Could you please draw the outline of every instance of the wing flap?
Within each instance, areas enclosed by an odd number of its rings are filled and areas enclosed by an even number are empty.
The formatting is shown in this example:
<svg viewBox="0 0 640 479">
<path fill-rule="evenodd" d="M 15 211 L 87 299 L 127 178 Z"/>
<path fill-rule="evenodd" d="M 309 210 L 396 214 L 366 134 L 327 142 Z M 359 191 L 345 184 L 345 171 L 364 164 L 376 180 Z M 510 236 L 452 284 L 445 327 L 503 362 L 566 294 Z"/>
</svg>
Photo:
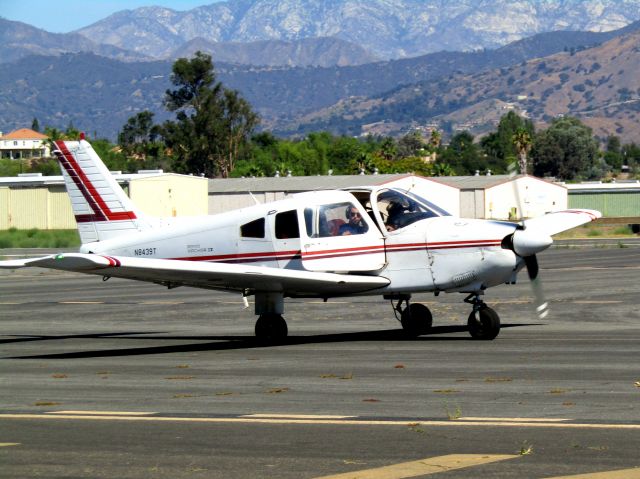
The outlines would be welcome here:
<svg viewBox="0 0 640 479">
<path fill-rule="evenodd" d="M 550 236 L 576 227 L 602 217 L 602 215 L 598 210 L 580 209 L 572 209 L 552 213 L 525 221 L 524 224 L 526 228 L 531 228 L 549 235 Z"/>
<path fill-rule="evenodd" d="M 151 282 L 169 285 L 188 285 L 202 288 L 241 291 L 248 289 L 262 291 L 280 291 L 292 295 L 326 296 L 359 293 L 383 287 L 391 282 L 386 278 L 377 276 L 365 276 L 292 270 L 235 264 L 127 257 L 115 257 L 92 254 L 66 253 L 41 258 L 0 262 L 0 267 L 16 267 L 33 266 Z M 2 263 L 11 263 L 12 266 L 6 266 Z"/>
</svg>

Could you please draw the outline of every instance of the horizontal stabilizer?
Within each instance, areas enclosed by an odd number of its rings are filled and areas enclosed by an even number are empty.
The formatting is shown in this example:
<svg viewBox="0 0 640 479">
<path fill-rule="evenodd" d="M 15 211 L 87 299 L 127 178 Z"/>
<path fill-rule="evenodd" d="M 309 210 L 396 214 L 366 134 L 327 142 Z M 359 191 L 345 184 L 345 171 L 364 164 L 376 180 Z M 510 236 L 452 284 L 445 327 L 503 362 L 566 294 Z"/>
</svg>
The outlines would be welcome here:
<svg viewBox="0 0 640 479">
<path fill-rule="evenodd" d="M 598 210 L 578 209 L 571 209 L 552 213 L 542 216 L 524 221 L 524 225 L 526 229 L 531 229 L 537 232 L 551 236 L 564 231 L 574 228 L 583 224 L 588 223 L 603 216 Z"/>
</svg>

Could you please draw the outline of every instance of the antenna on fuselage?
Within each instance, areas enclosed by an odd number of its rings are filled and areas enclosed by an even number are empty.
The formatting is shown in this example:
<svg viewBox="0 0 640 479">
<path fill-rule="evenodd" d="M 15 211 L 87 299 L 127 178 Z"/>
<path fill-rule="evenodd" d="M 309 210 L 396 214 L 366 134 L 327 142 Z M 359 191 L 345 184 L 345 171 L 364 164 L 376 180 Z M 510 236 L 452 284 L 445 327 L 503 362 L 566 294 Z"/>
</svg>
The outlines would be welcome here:
<svg viewBox="0 0 640 479">
<path fill-rule="evenodd" d="M 256 205 L 257 205 L 261 204 L 253 194 L 251 191 L 248 191 L 249 194 L 253 200 Z"/>
</svg>

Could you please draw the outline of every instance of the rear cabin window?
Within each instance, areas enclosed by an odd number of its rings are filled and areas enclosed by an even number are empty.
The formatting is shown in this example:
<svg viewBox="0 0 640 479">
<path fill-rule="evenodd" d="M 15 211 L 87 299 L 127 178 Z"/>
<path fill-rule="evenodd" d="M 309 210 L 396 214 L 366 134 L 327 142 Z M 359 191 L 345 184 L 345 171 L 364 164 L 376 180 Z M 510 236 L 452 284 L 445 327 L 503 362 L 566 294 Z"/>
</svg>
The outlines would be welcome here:
<svg viewBox="0 0 640 479">
<path fill-rule="evenodd" d="M 276 214 L 275 227 L 276 238 L 281 239 L 299 238 L 299 230 L 298 219 L 296 210 L 292 210 Z"/>
<path fill-rule="evenodd" d="M 241 233 L 241 237 L 250 238 L 265 238 L 265 218 L 260 218 L 245 224 L 240 227 Z"/>
</svg>

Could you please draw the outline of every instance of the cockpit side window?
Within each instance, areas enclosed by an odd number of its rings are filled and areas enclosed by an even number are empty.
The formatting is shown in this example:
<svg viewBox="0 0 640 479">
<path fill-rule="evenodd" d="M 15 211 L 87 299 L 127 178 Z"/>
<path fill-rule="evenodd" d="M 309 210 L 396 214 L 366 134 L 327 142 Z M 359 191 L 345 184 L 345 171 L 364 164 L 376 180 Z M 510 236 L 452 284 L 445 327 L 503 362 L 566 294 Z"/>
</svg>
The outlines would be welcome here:
<svg viewBox="0 0 640 479">
<path fill-rule="evenodd" d="M 447 213 L 423 199 L 405 191 L 397 189 L 390 189 L 378 191 L 377 200 L 377 207 L 384 224 L 387 231 L 393 231 L 407 226 L 417 221 L 432 217 L 448 215 Z"/>
<path fill-rule="evenodd" d="M 276 238 L 281 239 L 299 238 L 299 227 L 297 214 L 297 210 L 291 210 L 289 211 L 283 212 L 276 214 L 275 223 L 275 228 Z"/>
<path fill-rule="evenodd" d="M 367 232 L 369 227 L 366 221 L 362 216 L 362 207 L 358 207 L 348 202 L 321 205 L 315 208 L 305 208 L 304 215 L 307 235 L 312 238 L 338 236 L 354 234 L 363 234 Z"/>
<path fill-rule="evenodd" d="M 245 224 L 240 227 L 241 237 L 250 238 L 265 238 L 265 218 L 260 218 Z"/>
</svg>

